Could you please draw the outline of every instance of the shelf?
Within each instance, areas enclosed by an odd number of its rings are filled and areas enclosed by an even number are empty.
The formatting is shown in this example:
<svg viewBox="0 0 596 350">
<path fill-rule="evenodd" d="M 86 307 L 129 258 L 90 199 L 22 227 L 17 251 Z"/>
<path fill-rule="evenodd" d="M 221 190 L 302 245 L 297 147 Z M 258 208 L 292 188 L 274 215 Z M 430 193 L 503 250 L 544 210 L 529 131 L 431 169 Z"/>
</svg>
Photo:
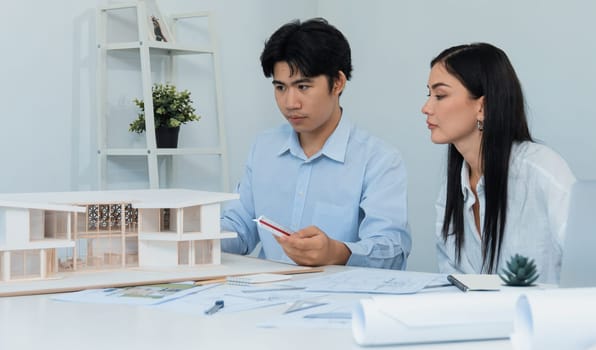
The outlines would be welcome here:
<svg viewBox="0 0 596 350">
<path fill-rule="evenodd" d="M 113 43 L 105 44 L 104 48 L 108 51 L 119 50 L 137 50 L 143 47 L 149 47 L 150 50 L 158 52 L 163 50 L 163 54 L 174 55 L 184 55 L 207 54 L 213 54 L 213 50 L 206 48 L 201 48 L 173 43 L 154 41 L 139 41 L 137 42 L 131 42 Z M 99 44 L 97 48 L 101 48 L 101 44 Z"/>
<path fill-rule="evenodd" d="M 195 154 L 208 155 L 220 155 L 224 152 L 219 148 L 213 147 L 211 148 L 158 148 L 154 149 L 144 148 L 107 148 L 102 150 L 98 150 L 98 154 L 102 154 L 112 156 L 146 156 L 153 153 L 159 155 L 191 155 Z"/>
<path fill-rule="evenodd" d="M 132 2 L 128 3 L 124 3 L 112 4 L 104 6 L 101 7 L 100 10 L 106 12 L 104 11 L 112 10 L 116 10 L 130 8 L 135 8 L 136 10 L 137 4 L 138 3 Z"/>
<path fill-rule="evenodd" d="M 178 25 L 178 31 L 172 30 L 170 35 L 183 29 L 188 34 L 186 43 L 184 34 L 179 37 L 180 41 L 172 40 L 168 42 L 156 41 L 151 33 L 153 29 L 144 19 L 148 19 L 146 4 L 142 1 L 114 4 L 101 7 L 98 16 L 97 45 L 97 85 L 98 145 L 97 149 L 99 189 L 106 189 L 110 184 L 107 177 L 110 173 L 107 169 L 110 165 L 127 166 L 117 163 L 123 160 L 112 157 L 130 156 L 145 157 L 149 188 L 169 187 L 174 176 L 174 167 L 177 162 L 171 161 L 169 157 L 164 163 L 159 156 L 205 156 L 205 164 L 211 164 L 214 155 L 219 162 L 220 186 L 219 191 L 229 192 L 229 176 L 225 127 L 222 115 L 223 108 L 220 72 L 215 31 L 211 14 L 207 12 L 197 12 L 177 15 L 173 17 L 173 29 Z M 196 69 L 201 75 L 206 73 L 213 85 L 207 87 L 209 98 L 213 98 L 212 112 L 202 117 L 215 119 L 217 141 L 207 147 L 194 147 L 170 149 L 156 148 L 152 109 L 146 111 L 146 127 L 144 147 L 134 147 L 126 148 L 126 142 L 116 142 L 108 143 L 112 120 L 122 121 L 115 117 L 121 108 L 111 108 L 110 103 L 117 97 L 111 96 L 109 84 L 118 84 L 118 78 L 126 79 L 127 70 L 136 71 L 137 67 L 140 71 L 140 81 L 142 88 L 141 100 L 148 101 L 152 98 L 152 87 L 156 82 L 176 84 L 176 80 L 187 76 Z M 112 59 L 119 51 L 128 56 L 124 65 L 118 66 L 121 62 Z M 125 75 L 109 69 L 126 69 Z M 195 163 L 197 157 L 186 157 Z M 179 25 L 187 20 L 190 26 Z M 122 9 L 133 9 L 134 11 L 118 11 Z M 186 69 L 182 73 L 180 67 Z M 202 91 L 203 86 L 196 90 Z M 166 178 L 163 182 L 160 177 Z"/>
<path fill-rule="evenodd" d="M 194 154 L 211 155 L 222 155 L 223 153 L 222 149 L 214 147 L 212 148 L 187 148 L 167 149 L 165 148 L 155 149 L 155 152 L 159 155 L 190 155 Z"/>
</svg>

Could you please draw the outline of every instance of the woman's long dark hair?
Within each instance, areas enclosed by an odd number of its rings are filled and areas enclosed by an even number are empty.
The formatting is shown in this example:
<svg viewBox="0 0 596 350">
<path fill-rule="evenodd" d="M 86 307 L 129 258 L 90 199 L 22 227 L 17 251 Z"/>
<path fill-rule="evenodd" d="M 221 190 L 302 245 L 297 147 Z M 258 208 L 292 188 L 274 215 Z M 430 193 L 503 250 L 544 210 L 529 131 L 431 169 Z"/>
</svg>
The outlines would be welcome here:
<svg viewBox="0 0 596 350">
<path fill-rule="evenodd" d="M 484 221 L 482 228 L 482 241 L 483 271 L 494 273 L 498 265 L 506 221 L 508 186 L 509 160 L 513 142 L 532 141 L 527 122 L 524 100 L 520 82 L 507 56 L 501 49 L 486 43 L 475 43 L 468 45 L 454 46 L 444 51 L 431 61 L 431 68 L 436 64 L 443 64 L 447 71 L 461 82 L 467 89 L 472 98 L 476 99 L 484 96 L 484 123 L 480 153 L 484 178 L 486 203 Z M 449 235 L 455 235 L 456 261 L 459 265 L 464 239 L 464 224 L 463 215 L 464 201 L 461 185 L 461 171 L 463 163 L 463 157 L 452 143 L 448 151 L 447 180 L 447 192 L 441 237 L 446 241 Z"/>
</svg>

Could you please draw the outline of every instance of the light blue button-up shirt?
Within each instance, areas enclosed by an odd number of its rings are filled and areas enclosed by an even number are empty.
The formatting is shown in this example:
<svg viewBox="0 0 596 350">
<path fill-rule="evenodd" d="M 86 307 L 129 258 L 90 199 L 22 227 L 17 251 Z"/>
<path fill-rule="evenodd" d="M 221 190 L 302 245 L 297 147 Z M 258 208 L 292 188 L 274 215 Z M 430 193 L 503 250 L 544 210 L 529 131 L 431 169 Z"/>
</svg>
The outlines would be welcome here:
<svg viewBox="0 0 596 350">
<path fill-rule="evenodd" d="M 252 146 L 247 162 L 244 176 L 238 187 L 240 199 L 229 204 L 224 211 L 221 222 L 222 229 L 238 232 L 238 238 L 221 240 L 224 251 L 242 254 L 249 254 L 261 240 L 263 246 L 259 257 L 286 262 L 292 262 L 270 232 L 258 228 L 253 219 L 262 215 L 283 226 L 295 231 L 311 225 L 317 226 L 330 237 L 345 243 L 351 252 L 347 265 L 402 269 L 406 268 L 406 260 L 411 249 L 411 238 L 408 231 L 407 214 L 407 182 L 405 165 L 398 151 L 380 140 L 357 128 L 343 117 L 320 151 L 309 158 L 305 155 L 299 143 L 298 136 L 288 124 L 263 133 Z"/>
</svg>

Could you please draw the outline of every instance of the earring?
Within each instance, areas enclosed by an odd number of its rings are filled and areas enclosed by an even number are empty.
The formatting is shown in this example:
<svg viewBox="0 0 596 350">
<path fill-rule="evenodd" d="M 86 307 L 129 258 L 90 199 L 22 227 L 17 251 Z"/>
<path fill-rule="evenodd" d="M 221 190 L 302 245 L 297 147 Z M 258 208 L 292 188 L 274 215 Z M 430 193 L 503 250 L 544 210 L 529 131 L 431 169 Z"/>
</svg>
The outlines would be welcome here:
<svg viewBox="0 0 596 350">
<path fill-rule="evenodd" d="M 483 131 L 484 128 L 483 121 L 479 120 L 477 120 L 477 128 L 479 131 Z"/>
</svg>

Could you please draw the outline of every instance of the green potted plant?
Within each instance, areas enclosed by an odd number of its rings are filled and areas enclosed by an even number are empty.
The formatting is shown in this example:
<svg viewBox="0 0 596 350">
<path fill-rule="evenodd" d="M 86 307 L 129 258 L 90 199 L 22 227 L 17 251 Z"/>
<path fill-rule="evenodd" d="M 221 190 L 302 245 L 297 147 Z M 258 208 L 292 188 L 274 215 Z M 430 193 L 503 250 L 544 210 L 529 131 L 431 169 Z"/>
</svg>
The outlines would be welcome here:
<svg viewBox="0 0 596 350">
<path fill-rule="evenodd" d="M 201 118 L 195 113 L 195 109 L 192 104 L 193 102 L 190 98 L 189 90 L 177 91 L 175 86 L 167 83 L 165 84 L 155 83 L 152 88 L 153 110 L 157 148 L 176 148 L 180 125 L 193 121 L 197 121 Z M 134 99 L 134 103 L 141 109 L 137 117 L 129 126 L 129 132 L 143 133 L 146 130 L 144 100 Z"/>
<path fill-rule="evenodd" d="M 517 254 L 514 254 L 506 264 L 507 268 L 502 269 L 502 273 L 498 276 L 509 286 L 531 286 L 539 277 L 536 266 L 533 259 Z"/>
</svg>

